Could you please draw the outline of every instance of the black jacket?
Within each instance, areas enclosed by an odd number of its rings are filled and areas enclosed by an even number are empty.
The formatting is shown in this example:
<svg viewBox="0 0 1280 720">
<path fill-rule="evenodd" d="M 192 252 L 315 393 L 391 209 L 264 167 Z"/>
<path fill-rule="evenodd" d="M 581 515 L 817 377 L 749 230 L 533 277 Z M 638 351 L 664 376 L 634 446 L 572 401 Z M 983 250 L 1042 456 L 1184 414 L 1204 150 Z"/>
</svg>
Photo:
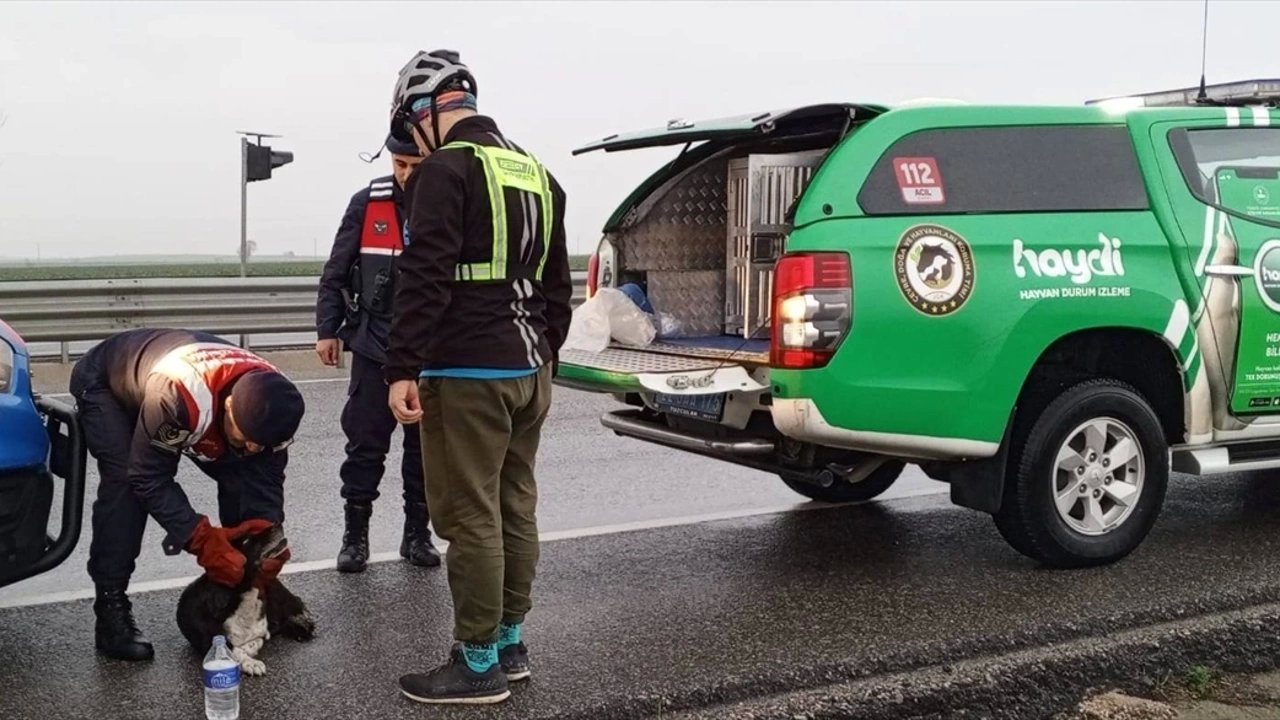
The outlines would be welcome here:
<svg viewBox="0 0 1280 720">
<path fill-rule="evenodd" d="M 262 359 L 208 333 L 171 329 L 136 329 L 115 334 L 90 350 L 77 364 L 72 376 L 72 393 L 79 396 L 84 388 L 105 387 L 133 424 L 117 436 L 128 447 L 112 448 L 113 452 L 126 451 L 129 483 L 147 511 L 167 531 L 166 550 L 172 554 L 186 544 L 197 522 L 197 514 L 175 478 L 181 454 L 187 454 L 204 468 L 232 463 L 250 464 L 247 474 L 280 488 L 288 459 L 287 449 L 243 455 L 228 444 L 223 434 L 224 400 L 233 388 L 237 370 L 271 366 Z M 176 361 L 171 352 L 200 343 L 209 351 L 201 368 Z M 105 412 L 101 409 L 79 407 L 81 413 Z"/>
<path fill-rule="evenodd" d="M 399 274 L 386 371 L 388 382 L 417 378 L 423 369 L 468 368 L 517 369 L 538 368 L 555 360 L 568 332 L 571 315 L 572 284 L 564 228 L 565 194 L 554 177 L 549 178 L 555 211 L 542 280 L 514 279 L 492 282 L 455 282 L 457 265 L 491 261 L 493 245 L 492 214 L 482 161 L 466 148 L 436 151 L 417 167 L 407 182 L 408 242 L 397 263 Z M 541 201 L 537 195 L 509 189 L 504 193 L 507 205 L 509 264 L 536 264 L 543 253 L 521 259 L 523 236 L 541 237 Z M 444 139 L 521 150 L 502 137 L 494 121 L 477 115 L 458 122 Z"/>
<path fill-rule="evenodd" d="M 352 317 L 347 316 L 345 291 L 354 303 L 351 274 L 360 256 L 360 244 L 370 190 L 367 186 L 353 195 L 340 223 L 329 258 L 325 264 L 319 285 L 316 309 L 317 335 L 319 339 L 340 338 L 349 349 L 379 363 L 385 362 L 390 320 L 361 310 Z M 404 194 L 391 175 L 377 181 L 392 181 L 393 195 L 400 216 L 404 218 Z"/>
</svg>

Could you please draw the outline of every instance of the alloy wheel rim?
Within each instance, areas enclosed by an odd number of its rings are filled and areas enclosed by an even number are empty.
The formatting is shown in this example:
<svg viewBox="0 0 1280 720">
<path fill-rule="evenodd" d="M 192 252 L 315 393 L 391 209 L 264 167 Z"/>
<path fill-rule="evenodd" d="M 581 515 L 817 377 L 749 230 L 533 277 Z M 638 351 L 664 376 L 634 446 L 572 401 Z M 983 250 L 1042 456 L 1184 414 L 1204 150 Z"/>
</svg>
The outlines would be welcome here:
<svg viewBox="0 0 1280 720">
<path fill-rule="evenodd" d="M 1131 516 L 1142 494 L 1146 468 L 1141 446 L 1132 428 L 1116 418 L 1102 417 L 1084 422 L 1069 433 L 1057 452 L 1051 478 L 1051 487 L 1054 503 L 1059 516 L 1073 531 L 1088 536 L 1101 536 L 1116 530 Z"/>
</svg>

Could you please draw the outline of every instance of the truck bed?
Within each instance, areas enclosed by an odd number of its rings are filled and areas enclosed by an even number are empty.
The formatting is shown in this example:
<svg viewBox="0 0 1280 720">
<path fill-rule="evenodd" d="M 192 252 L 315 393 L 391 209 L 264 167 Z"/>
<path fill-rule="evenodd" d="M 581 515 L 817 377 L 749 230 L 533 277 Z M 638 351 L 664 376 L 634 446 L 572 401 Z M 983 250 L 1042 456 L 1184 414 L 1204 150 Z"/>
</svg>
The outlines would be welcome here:
<svg viewBox="0 0 1280 720">
<path fill-rule="evenodd" d="M 660 341 L 643 348 L 630 347 L 615 344 L 598 353 L 575 349 L 562 351 L 559 358 L 561 384 L 596 391 L 635 391 L 640 387 L 635 375 L 654 373 L 677 373 L 740 366 L 764 366 L 769 362 L 768 343 L 754 340 L 744 345 L 742 338 L 725 337 L 724 347 L 717 347 L 720 343 L 705 342 L 698 344 L 698 338 Z"/>
<path fill-rule="evenodd" d="M 620 372 L 658 372 L 687 370 L 714 366 L 724 361 L 752 365 L 767 364 L 769 359 L 768 341 L 759 340 L 746 341 L 731 336 L 667 339 L 654 342 L 643 348 L 614 344 L 599 354 L 580 350 L 569 350 L 562 352 L 559 362 Z"/>
</svg>

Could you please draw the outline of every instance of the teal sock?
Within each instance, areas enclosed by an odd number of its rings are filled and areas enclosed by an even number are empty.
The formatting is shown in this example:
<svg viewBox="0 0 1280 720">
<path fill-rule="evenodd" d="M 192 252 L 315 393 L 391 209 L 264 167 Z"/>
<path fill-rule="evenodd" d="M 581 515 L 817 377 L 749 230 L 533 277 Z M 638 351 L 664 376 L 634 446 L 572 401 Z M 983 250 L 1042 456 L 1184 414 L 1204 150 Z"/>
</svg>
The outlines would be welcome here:
<svg viewBox="0 0 1280 720">
<path fill-rule="evenodd" d="M 476 644 L 470 643 L 464 643 L 464 658 L 469 668 L 475 673 L 484 673 L 498 663 L 497 647 L 495 643 Z"/>
<path fill-rule="evenodd" d="M 498 642 L 498 649 L 501 650 L 509 646 L 515 645 L 519 643 L 521 639 L 521 630 L 522 624 L 510 624 L 503 622 L 500 626 L 500 632 Z"/>
</svg>

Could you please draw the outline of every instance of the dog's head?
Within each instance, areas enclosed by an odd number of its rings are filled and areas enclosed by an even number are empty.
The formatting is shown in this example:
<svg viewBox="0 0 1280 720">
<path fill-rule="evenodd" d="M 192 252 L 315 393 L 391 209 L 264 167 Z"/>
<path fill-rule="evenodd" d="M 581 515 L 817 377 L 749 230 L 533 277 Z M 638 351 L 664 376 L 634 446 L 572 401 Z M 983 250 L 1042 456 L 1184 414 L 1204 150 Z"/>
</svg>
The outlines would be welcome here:
<svg viewBox="0 0 1280 720">
<path fill-rule="evenodd" d="M 287 540 L 281 525 L 277 523 L 258 533 L 247 535 L 234 541 L 233 545 L 246 557 L 245 574 L 245 583 L 251 583 L 263 560 L 277 557 L 282 554 L 287 546 Z"/>
</svg>

